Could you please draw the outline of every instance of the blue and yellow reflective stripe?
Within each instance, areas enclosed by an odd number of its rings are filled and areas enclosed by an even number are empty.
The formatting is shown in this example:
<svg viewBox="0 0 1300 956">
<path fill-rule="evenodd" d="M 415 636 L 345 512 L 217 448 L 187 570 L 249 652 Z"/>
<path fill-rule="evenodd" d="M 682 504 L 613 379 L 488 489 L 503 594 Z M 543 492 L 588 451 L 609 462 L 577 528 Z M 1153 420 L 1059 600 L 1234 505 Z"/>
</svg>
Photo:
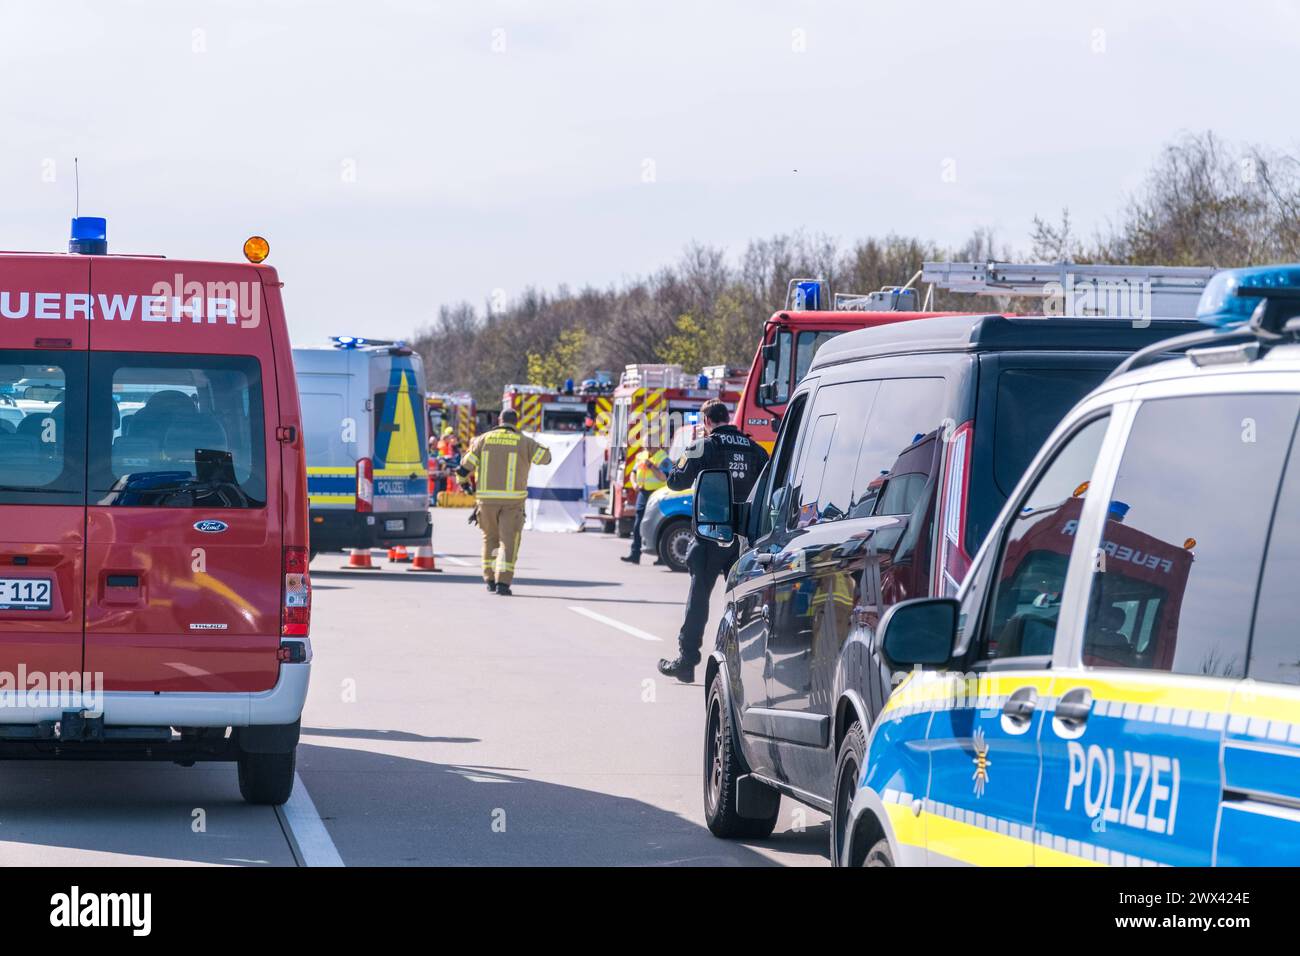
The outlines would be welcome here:
<svg viewBox="0 0 1300 956">
<path fill-rule="evenodd" d="M 309 504 L 315 505 L 326 504 L 354 505 L 356 498 L 356 468 L 324 467 L 310 467 L 306 468 Z"/>
<path fill-rule="evenodd" d="M 914 850 L 928 850 L 948 860 L 979 866 L 1006 866 L 1013 860 L 1038 866 L 1157 866 L 1156 861 L 1078 840 L 1068 840 L 1038 828 L 929 799 L 922 801 L 921 813 L 916 813 L 914 795 L 886 789 L 880 796 L 897 843 Z"/>
</svg>

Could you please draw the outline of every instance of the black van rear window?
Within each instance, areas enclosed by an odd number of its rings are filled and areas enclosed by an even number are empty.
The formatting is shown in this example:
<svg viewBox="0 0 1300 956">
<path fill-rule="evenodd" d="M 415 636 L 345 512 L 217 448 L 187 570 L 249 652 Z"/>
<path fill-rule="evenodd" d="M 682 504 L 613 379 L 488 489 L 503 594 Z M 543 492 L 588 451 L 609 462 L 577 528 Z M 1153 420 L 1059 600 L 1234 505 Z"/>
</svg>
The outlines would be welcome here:
<svg viewBox="0 0 1300 956">
<path fill-rule="evenodd" d="M 37 350 L 5 350 L 0 358 L 0 504 L 82 504 L 84 500 L 84 464 L 85 354 Z"/>
<path fill-rule="evenodd" d="M 122 353 L 98 353 L 90 358 L 89 502 L 94 505 L 150 507 L 255 508 L 266 504 L 266 473 L 262 377 L 259 363 L 252 357 Z"/>
<path fill-rule="evenodd" d="M 1006 369 L 998 376 L 994 437 L 994 480 L 1003 497 L 1009 496 L 1031 461 L 1050 433 L 1074 405 L 1105 378 L 1109 371 L 1101 369 Z"/>
</svg>

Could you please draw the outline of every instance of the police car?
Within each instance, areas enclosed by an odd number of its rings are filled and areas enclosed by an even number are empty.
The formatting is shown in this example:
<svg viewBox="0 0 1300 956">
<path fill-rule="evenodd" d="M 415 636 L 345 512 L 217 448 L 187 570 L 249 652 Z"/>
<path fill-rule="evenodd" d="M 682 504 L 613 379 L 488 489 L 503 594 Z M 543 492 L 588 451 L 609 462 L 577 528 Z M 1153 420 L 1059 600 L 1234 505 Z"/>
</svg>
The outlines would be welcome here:
<svg viewBox="0 0 1300 956">
<path fill-rule="evenodd" d="M 1220 272 L 1205 289 L 1198 316 L 1211 328 L 1140 351 L 1070 413 L 1048 439 L 997 520 L 956 597 L 899 602 L 882 619 L 877 638 L 898 682 L 871 734 L 840 865 L 1294 865 L 1300 862 L 1300 650 L 1295 583 L 1300 574 L 1300 264 Z"/>
</svg>

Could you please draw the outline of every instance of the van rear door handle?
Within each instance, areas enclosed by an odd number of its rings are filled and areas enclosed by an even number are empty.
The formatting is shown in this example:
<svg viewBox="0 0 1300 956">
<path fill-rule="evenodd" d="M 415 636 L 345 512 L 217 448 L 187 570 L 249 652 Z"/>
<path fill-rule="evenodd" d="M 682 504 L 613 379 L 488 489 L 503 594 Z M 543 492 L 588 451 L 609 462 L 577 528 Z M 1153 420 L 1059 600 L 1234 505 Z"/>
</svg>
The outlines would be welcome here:
<svg viewBox="0 0 1300 956">
<path fill-rule="evenodd" d="M 1036 709 L 1038 698 L 1038 691 L 1032 687 L 1020 687 L 1006 700 L 1001 712 L 1014 723 L 1023 724 L 1031 719 Z"/>
<path fill-rule="evenodd" d="M 1055 717 L 1063 723 L 1068 728 L 1076 728 L 1086 722 L 1091 712 L 1093 697 L 1091 690 L 1085 687 L 1078 687 L 1070 690 L 1058 700 L 1055 709 Z"/>
</svg>

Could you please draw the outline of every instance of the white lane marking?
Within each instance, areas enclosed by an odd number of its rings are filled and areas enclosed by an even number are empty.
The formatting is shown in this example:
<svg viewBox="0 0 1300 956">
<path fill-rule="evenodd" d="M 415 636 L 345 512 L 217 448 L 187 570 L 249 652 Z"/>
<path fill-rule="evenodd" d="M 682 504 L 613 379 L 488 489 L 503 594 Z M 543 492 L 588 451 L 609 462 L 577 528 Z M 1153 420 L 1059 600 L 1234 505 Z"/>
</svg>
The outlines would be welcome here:
<svg viewBox="0 0 1300 956">
<path fill-rule="evenodd" d="M 276 810 L 294 846 L 295 855 L 305 867 L 342 867 L 344 864 L 299 775 L 295 773 L 293 788 L 289 800 Z"/>
<path fill-rule="evenodd" d="M 437 553 L 438 558 L 450 564 L 465 567 L 471 567 L 475 566 L 473 562 L 468 561 L 449 555 Z"/>
<path fill-rule="evenodd" d="M 629 634 L 642 640 L 658 642 L 662 638 L 632 626 L 582 607 L 570 606 L 569 610 Z"/>
</svg>

